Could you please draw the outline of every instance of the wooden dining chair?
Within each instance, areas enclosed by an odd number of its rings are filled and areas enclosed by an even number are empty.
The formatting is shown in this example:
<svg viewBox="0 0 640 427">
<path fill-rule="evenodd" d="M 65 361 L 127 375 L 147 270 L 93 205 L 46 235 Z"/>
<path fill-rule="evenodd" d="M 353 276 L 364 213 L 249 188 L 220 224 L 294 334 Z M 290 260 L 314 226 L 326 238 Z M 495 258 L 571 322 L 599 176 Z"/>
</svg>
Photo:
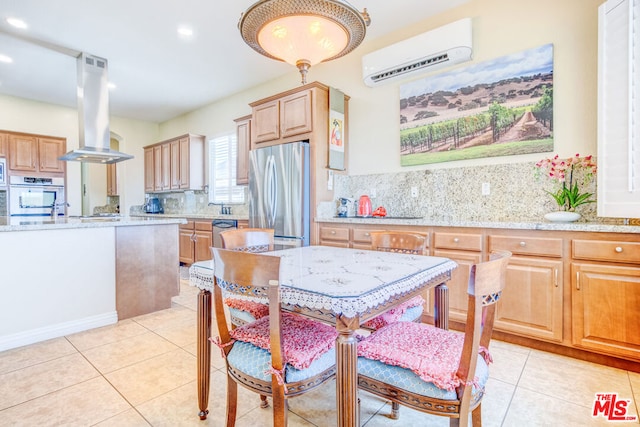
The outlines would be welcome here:
<svg viewBox="0 0 640 427">
<path fill-rule="evenodd" d="M 375 231 L 370 233 L 371 239 L 371 246 L 373 250 L 400 253 L 420 255 L 427 255 L 427 236 L 417 233 L 397 231 Z M 383 314 L 371 319 L 363 324 L 364 329 L 374 330 L 378 329 L 394 321 L 421 321 L 424 308 L 425 299 L 421 296 L 416 296 Z"/>
<path fill-rule="evenodd" d="M 358 344 L 358 384 L 359 388 L 402 405 L 427 413 L 449 417 L 451 426 L 468 426 L 470 412 L 473 426 L 481 426 L 481 403 L 489 373 L 488 366 L 490 362 L 489 347 L 494 321 L 496 304 L 505 285 L 506 268 L 512 253 L 506 251 L 496 251 L 489 256 L 491 260 L 471 266 L 468 288 L 468 307 L 465 333 L 444 330 L 422 323 L 396 322 L 374 332 Z M 398 418 L 398 412 L 392 409 L 391 418 Z"/>
<path fill-rule="evenodd" d="M 211 340 L 220 347 L 226 362 L 227 386 L 226 427 L 235 426 L 237 407 L 237 383 L 261 395 L 273 396 L 273 426 L 287 426 L 287 399 L 301 395 L 335 377 L 335 342 L 337 335 L 335 328 L 299 315 L 284 312 L 280 309 L 281 305 L 279 283 L 280 258 L 276 256 L 212 248 L 214 264 L 214 278 L 213 301 L 218 337 Z M 269 298 L 269 315 L 237 328 L 232 329 L 225 316 L 222 295 L 223 290 L 240 298 Z"/>
<path fill-rule="evenodd" d="M 250 228 L 243 228 L 224 231 L 220 233 L 222 248 L 238 251 L 256 253 L 270 251 L 274 249 L 274 229 Z M 268 314 L 268 308 L 265 299 L 264 303 L 252 301 L 247 301 L 225 296 L 225 302 L 229 309 L 229 313 L 231 317 L 231 321 L 234 326 L 240 326 L 253 321 Z"/>
<path fill-rule="evenodd" d="M 222 248 L 238 251 L 256 253 L 270 251 L 274 249 L 274 229 L 252 228 L 242 228 L 240 229 L 233 229 L 224 231 L 220 233 Z M 232 324 L 232 328 L 246 324 L 268 315 L 268 306 L 266 302 L 248 301 L 224 295 L 224 300 L 229 310 L 230 319 Z M 264 409 L 269 406 L 266 395 L 261 394 L 260 397 L 261 402 L 260 407 Z"/>
</svg>

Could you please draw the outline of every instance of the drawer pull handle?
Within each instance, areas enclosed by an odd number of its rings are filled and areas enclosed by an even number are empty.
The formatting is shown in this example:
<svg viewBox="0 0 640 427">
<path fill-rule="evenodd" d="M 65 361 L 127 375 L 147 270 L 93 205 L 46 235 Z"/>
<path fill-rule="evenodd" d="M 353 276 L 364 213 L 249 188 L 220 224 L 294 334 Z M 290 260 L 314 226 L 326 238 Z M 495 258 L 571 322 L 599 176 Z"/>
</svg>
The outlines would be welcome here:
<svg viewBox="0 0 640 427">
<path fill-rule="evenodd" d="M 459 242 L 459 238 L 454 238 L 453 241 L 454 243 L 458 243 Z"/>
<path fill-rule="evenodd" d="M 522 247 L 525 247 L 526 246 L 526 242 L 525 241 L 522 241 L 518 244 Z"/>
<path fill-rule="evenodd" d="M 621 253 L 623 252 L 623 248 L 618 246 L 618 247 L 615 248 L 615 252 L 617 253 Z"/>
</svg>

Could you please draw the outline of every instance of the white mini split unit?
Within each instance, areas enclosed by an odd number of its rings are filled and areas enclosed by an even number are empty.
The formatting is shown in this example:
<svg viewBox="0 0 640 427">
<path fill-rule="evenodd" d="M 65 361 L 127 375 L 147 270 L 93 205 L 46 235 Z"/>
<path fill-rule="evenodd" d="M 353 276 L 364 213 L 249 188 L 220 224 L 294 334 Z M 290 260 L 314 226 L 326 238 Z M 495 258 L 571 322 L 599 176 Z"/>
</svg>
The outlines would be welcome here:
<svg viewBox="0 0 640 427">
<path fill-rule="evenodd" d="M 373 87 L 419 73 L 425 73 L 471 60 L 472 56 L 472 23 L 471 18 L 465 18 L 394 44 L 363 56 L 362 61 L 364 83 L 368 86 Z"/>
</svg>

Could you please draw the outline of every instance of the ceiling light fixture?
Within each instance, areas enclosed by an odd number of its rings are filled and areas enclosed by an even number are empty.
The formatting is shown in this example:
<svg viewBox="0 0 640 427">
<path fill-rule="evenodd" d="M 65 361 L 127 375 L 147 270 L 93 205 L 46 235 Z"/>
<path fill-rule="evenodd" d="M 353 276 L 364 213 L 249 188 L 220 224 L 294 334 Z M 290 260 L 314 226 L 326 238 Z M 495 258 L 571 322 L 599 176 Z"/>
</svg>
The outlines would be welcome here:
<svg viewBox="0 0 640 427">
<path fill-rule="evenodd" d="M 241 15 L 238 26 L 244 41 L 252 48 L 262 55 L 294 65 L 300 70 L 303 85 L 305 84 L 307 71 L 313 65 L 338 58 L 347 54 L 360 45 L 366 34 L 366 27 L 371 23 L 366 8 L 361 13 L 345 1 L 337 0 L 261 0 L 252 5 Z"/>
<path fill-rule="evenodd" d="M 22 29 L 26 29 L 27 28 L 27 24 L 22 19 L 10 17 L 6 19 L 7 23 L 16 28 Z"/>
<path fill-rule="evenodd" d="M 178 34 L 182 37 L 189 38 L 193 36 L 193 31 L 190 27 L 182 26 L 177 29 Z"/>
</svg>

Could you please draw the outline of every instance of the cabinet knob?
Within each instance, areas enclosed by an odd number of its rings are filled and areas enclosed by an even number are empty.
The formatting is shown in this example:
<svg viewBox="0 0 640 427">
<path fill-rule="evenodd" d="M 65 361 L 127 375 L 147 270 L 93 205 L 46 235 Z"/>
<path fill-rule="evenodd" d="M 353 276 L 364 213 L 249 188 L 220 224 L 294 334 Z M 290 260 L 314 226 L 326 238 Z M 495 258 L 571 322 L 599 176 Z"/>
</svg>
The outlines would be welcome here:
<svg viewBox="0 0 640 427">
<path fill-rule="evenodd" d="M 459 237 L 458 239 L 457 237 L 453 239 L 454 244 L 455 243 L 458 243 L 459 241 Z"/>
<path fill-rule="evenodd" d="M 370 233 L 366 232 L 365 235 L 366 237 L 370 237 Z"/>
<path fill-rule="evenodd" d="M 335 229 L 334 231 L 333 229 L 331 232 L 332 235 L 335 235 L 336 233 Z"/>
<path fill-rule="evenodd" d="M 525 247 L 526 246 L 526 242 L 525 241 L 521 241 L 520 243 L 519 241 L 519 245 L 522 247 Z"/>
<path fill-rule="evenodd" d="M 615 248 L 615 252 L 620 253 L 624 252 L 623 251 L 623 248 L 618 246 L 618 247 Z"/>
</svg>

